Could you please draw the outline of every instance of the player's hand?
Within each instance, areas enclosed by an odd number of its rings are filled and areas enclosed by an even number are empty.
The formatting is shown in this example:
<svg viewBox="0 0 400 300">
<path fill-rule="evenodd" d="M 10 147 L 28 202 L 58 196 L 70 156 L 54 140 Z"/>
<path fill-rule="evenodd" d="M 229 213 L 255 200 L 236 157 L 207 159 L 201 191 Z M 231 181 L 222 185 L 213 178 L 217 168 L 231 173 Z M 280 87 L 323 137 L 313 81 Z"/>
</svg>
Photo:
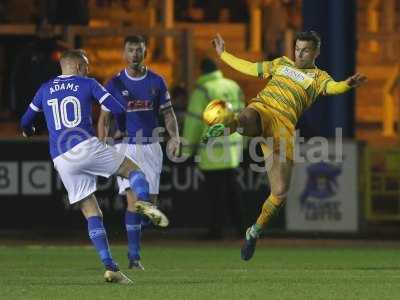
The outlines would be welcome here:
<svg viewBox="0 0 400 300">
<path fill-rule="evenodd" d="M 353 88 L 355 88 L 359 86 L 367 81 L 367 77 L 364 75 L 357 73 L 355 75 L 351 76 L 345 80 L 348 85 Z"/>
<path fill-rule="evenodd" d="M 175 157 L 179 157 L 181 156 L 182 144 L 179 138 L 174 137 L 169 140 L 167 144 L 167 148 L 166 150 L 170 158 Z"/>
<path fill-rule="evenodd" d="M 36 128 L 34 127 L 32 127 L 31 131 L 23 131 L 22 133 L 23 137 L 27 138 L 33 136 L 35 134 L 36 130 Z"/>
<path fill-rule="evenodd" d="M 120 130 L 117 130 L 114 135 L 113 138 L 115 140 L 120 140 L 127 136 L 125 132 L 121 132 Z"/>
<path fill-rule="evenodd" d="M 220 34 L 217 34 L 215 38 L 212 39 L 212 43 L 216 51 L 219 56 L 224 52 L 225 48 L 225 43 Z"/>
</svg>

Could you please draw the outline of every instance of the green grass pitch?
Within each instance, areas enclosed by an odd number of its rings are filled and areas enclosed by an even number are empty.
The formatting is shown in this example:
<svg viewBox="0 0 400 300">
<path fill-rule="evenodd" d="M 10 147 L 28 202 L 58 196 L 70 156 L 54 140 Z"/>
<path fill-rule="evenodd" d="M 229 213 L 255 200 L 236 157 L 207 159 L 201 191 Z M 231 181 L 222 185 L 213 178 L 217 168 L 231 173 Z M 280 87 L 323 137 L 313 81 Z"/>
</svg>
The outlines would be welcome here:
<svg viewBox="0 0 400 300">
<path fill-rule="evenodd" d="M 315 247 L 277 246 L 269 247 L 264 241 L 257 250 L 255 257 L 249 262 L 240 261 L 239 245 L 235 243 L 206 243 L 198 242 L 164 243 L 150 242 L 143 245 L 143 262 L 146 268 L 145 272 L 135 271 L 126 271 L 126 248 L 120 245 L 112 247 L 113 254 L 122 268 L 136 283 L 132 286 L 124 286 L 104 283 L 102 277 L 103 271 L 97 259 L 97 255 L 89 245 L 83 246 L 0 246 L 0 299 L 141 299 L 161 299 L 287 299 L 400 299 L 400 249 L 385 247 L 360 246 L 354 247 Z"/>
</svg>

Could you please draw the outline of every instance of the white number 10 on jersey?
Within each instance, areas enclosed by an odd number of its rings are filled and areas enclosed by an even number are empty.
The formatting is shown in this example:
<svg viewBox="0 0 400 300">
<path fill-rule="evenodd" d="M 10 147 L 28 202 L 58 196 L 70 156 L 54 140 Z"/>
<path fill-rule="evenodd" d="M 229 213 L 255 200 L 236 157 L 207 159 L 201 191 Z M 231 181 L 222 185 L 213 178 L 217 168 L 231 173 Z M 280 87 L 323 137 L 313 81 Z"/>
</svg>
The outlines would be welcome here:
<svg viewBox="0 0 400 300">
<path fill-rule="evenodd" d="M 62 99 L 59 106 L 58 103 L 58 99 L 51 99 L 46 102 L 52 109 L 54 119 L 55 129 L 60 131 L 61 127 L 61 123 L 68 128 L 72 128 L 78 126 L 80 123 L 82 118 L 81 115 L 81 105 L 79 101 L 75 96 L 69 96 Z M 73 120 L 68 119 L 67 110 L 67 105 L 72 103 L 73 107 Z"/>
</svg>

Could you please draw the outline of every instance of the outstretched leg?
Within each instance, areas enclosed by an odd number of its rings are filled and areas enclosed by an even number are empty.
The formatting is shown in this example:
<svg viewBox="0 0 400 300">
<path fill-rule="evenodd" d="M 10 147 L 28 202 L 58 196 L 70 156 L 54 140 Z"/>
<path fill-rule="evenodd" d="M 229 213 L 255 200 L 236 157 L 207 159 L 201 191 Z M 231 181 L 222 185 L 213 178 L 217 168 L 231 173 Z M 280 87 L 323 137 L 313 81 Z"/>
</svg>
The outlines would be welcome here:
<svg viewBox="0 0 400 300">
<path fill-rule="evenodd" d="M 280 161 L 280 157 L 278 153 L 274 153 L 268 157 L 271 168 L 267 171 L 271 189 L 271 193 L 264 203 L 260 214 L 255 224 L 250 227 L 246 232 L 245 242 L 241 251 L 241 256 L 243 260 L 247 260 L 251 259 L 254 253 L 257 240 L 263 230 L 266 229 L 270 221 L 283 205 L 286 200 L 287 194 L 289 187 L 293 163 L 293 162 L 289 160 L 284 162 Z"/>
<path fill-rule="evenodd" d="M 131 190 L 135 193 L 138 199 L 145 201 L 149 201 L 150 194 L 149 193 L 149 184 L 145 177 L 144 173 L 140 169 L 131 159 L 125 157 L 116 174 L 118 176 L 128 179 Z"/>
<path fill-rule="evenodd" d="M 238 119 L 237 126 L 234 131 L 238 131 L 241 134 L 245 136 L 253 137 L 257 137 L 262 135 L 262 130 L 261 119 L 259 113 L 255 110 L 251 108 L 246 108 L 238 115 Z"/>
<path fill-rule="evenodd" d="M 214 122 L 209 123 L 210 127 L 204 136 L 203 141 L 206 142 L 211 138 L 221 136 L 227 133 L 232 135 L 235 131 L 242 135 L 252 137 L 257 137 L 262 135 L 262 124 L 260 116 L 258 112 L 252 108 L 246 107 L 243 111 L 231 118 L 221 119 L 223 118 L 216 118 Z M 206 110 L 203 114 L 207 114 Z"/>
<path fill-rule="evenodd" d="M 130 159 L 126 157 L 117 171 L 116 175 L 128 179 L 131 191 L 135 194 L 136 198 L 131 202 L 134 202 L 135 210 L 137 213 L 145 215 L 156 225 L 162 227 L 168 226 L 169 222 L 168 218 L 160 211 L 153 205 L 148 202 L 151 200 L 151 196 L 149 192 L 149 184 L 144 174 L 136 164 Z"/>
</svg>

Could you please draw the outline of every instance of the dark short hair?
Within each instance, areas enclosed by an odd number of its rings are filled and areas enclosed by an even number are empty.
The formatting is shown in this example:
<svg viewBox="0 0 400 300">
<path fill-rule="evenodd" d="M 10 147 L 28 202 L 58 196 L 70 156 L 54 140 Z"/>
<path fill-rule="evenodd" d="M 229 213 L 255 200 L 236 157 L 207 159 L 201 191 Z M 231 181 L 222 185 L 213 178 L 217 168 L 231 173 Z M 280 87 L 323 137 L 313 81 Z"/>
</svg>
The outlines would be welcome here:
<svg viewBox="0 0 400 300">
<path fill-rule="evenodd" d="M 82 49 L 70 49 L 63 52 L 60 57 L 60 60 L 69 59 L 74 59 L 85 60 L 86 57 L 87 59 L 87 56 L 86 52 Z"/>
<path fill-rule="evenodd" d="M 314 43 L 315 48 L 319 48 L 321 45 L 321 39 L 319 35 L 316 31 L 312 31 L 312 30 L 310 31 L 298 32 L 296 35 L 295 41 L 299 40 L 302 41 L 310 41 Z"/>
<path fill-rule="evenodd" d="M 204 74 L 210 73 L 214 71 L 218 70 L 216 63 L 212 59 L 207 57 L 207 58 L 202 59 L 200 64 L 201 72 Z"/>
<path fill-rule="evenodd" d="M 124 47 L 127 43 L 144 43 L 142 44 L 146 45 L 146 42 L 144 37 L 140 35 L 133 35 L 131 36 L 127 36 L 124 40 L 124 45 L 123 43 Z"/>
</svg>

